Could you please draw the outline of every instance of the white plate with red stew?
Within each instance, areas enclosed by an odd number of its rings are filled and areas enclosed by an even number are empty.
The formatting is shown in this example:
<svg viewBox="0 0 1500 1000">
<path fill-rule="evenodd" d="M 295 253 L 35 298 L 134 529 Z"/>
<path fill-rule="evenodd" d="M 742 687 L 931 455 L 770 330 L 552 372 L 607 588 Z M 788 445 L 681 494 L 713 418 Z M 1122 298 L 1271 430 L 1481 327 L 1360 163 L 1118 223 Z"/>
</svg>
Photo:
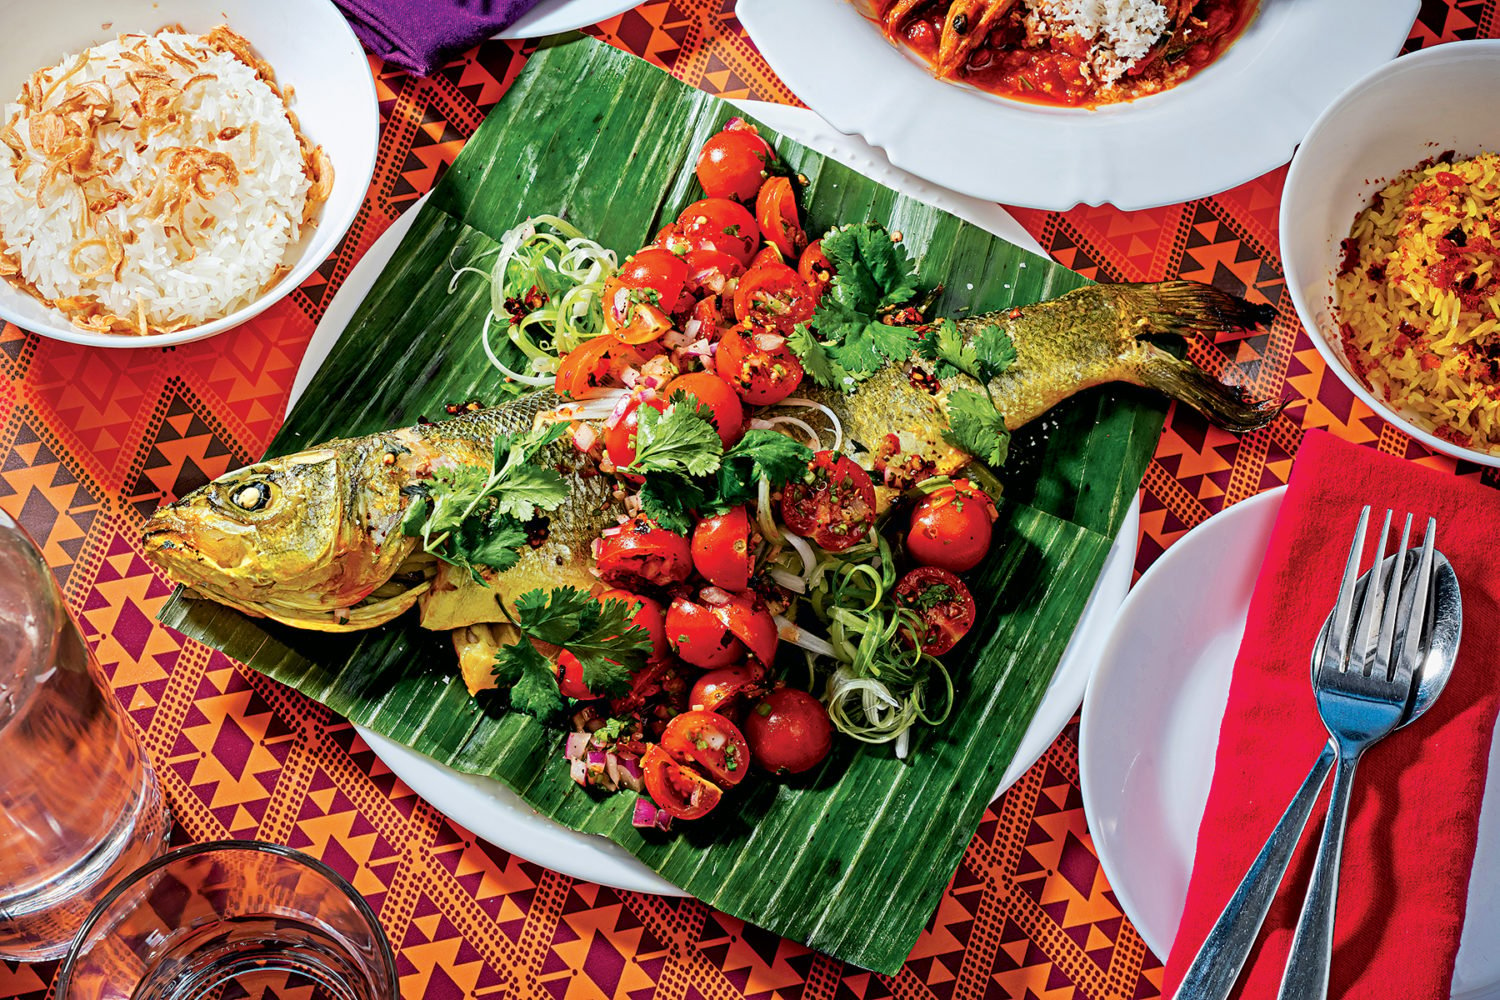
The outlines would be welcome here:
<svg viewBox="0 0 1500 1000">
<path fill-rule="evenodd" d="M 1162 206 L 1225 191 L 1285 163 L 1315 118 L 1347 85 L 1398 53 L 1417 14 L 1420 0 L 789 0 L 756 0 L 740 5 L 738 16 L 773 69 L 803 101 L 836 128 L 883 148 L 893 164 L 933 182 L 974 197 L 1050 211 L 1110 203 L 1127 211 Z M 1130 15 L 1068 20 L 1105 9 L 1126 10 Z"/>
<path fill-rule="evenodd" d="M 520 857 L 561 873 L 621 889 L 679 895 L 681 891 L 660 877 L 623 848 L 602 837 L 568 830 L 537 813 L 510 789 L 494 779 L 459 772 L 361 726 L 359 732 L 388 768 L 439 810 L 481 838 Z M 1039 759 L 1074 715 L 1131 579 L 1139 527 L 1139 506 L 1133 506 L 1118 534 L 1075 633 L 995 794 L 1005 791 Z M 1033 252 L 1042 253 L 1034 239 L 1000 207 L 957 196 L 893 168 L 881 152 L 856 139 L 841 135 L 805 109 L 754 102 L 737 102 L 747 112 L 785 136 L 830 156 L 894 189 L 922 199 Z M 293 384 L 289 406 L 299 398 L 411 225 L 416 212 L 409 208 L 367 251 L 335 293 L 306 351 Z"/>
</svg>

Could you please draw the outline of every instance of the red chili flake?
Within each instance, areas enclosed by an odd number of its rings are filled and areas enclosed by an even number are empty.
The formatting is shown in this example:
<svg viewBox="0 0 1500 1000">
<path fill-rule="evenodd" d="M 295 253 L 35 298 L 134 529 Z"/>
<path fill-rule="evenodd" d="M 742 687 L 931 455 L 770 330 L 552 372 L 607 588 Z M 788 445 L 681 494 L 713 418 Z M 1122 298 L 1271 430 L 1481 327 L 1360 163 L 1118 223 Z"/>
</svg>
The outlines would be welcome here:
<svg viewBox="0 0 1500 1000">
<path fill-rule="evenodd" d="M 1358 248 L 1356 240 L 1352 237 L 1343 239 L 1340 245 L 1341 259 L 1337 274 L 1341 277 L 1351 273 L 1354 269 L 1358 261 Z"/>
<path fill-rule="evenodd" d="M 1461 176 L 1448 171 L 1440 171 L 1432 178 L 1438 183 L 1450 188 L 1458 187 L 1467 183 Z"/>
<path fill-rule="evenodd" d="M 1420 362 L 1422 370 L 1432 370 L 1438 368 L 1442 363 L 1442 359 L 1435 355 L 1431 354 L 1427 354 L 1422 357 Z"/>
</svg>

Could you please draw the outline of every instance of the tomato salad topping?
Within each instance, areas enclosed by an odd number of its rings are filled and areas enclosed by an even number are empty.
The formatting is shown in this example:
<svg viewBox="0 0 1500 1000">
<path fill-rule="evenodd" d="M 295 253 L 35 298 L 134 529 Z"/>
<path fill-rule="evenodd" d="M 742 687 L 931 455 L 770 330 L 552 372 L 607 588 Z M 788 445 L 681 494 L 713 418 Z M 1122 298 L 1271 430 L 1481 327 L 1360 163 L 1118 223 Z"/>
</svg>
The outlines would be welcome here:
<svg viewBox="0 0 1500 1000">
<path fill-rule="evenodd" d="M 837 734 L 909 754 L 914 725 L 942 723 L 953 707 L 954 683 L 942 660 L 974 625 L 979 611 L 960 574 L 976 569 L 987 552 L 997 511 L 991 498 L 970 480 L 927 479 L 896 502 L 886 538 L 874 480 L 853 455 L 878 460 L 846 437 L 833 409 L 797 394 L 811 375 L 826 386 L 829 371 L 853 384 L 873 372 L 872 362 L 920 347 L 916 334 L 895 325 L 869 332 L 884 317 L 913 315 L 914 277 L 891 248 L 896 237 L 865 223 L 809 241 L 792 179 L 754 127 L 735 119 L 697 155 L 697 174 L 705 196 L 687 206 L 646 246 L 620 261 L 559 219 L 533 220 L 505 236 L 492 278 L 509 317 L 508 344 L 484 346 L 505 376 L 552 389 L 567 401 L 541 418 L 609 479 L 624 512 L 591 546 L 597 596 L 566 587 L 528 592 L 504 611 L 524 639 L 497 656 L 496 679 L 510 686 L 510 706 L 549 723 L 572 722 L 564 749 L 574 780 L 598 792 L 641 792 L 636 825 L 658 828 L 707 816 L 755 769 L 766 779 L 817 771 L 835 750 Z M 936 357 L 968 373 L 957 350 Z M 839 304 L 823 321 L 824 296 Z M 981 357 L 1001 357 L 997 341 Z"/>
</svg>

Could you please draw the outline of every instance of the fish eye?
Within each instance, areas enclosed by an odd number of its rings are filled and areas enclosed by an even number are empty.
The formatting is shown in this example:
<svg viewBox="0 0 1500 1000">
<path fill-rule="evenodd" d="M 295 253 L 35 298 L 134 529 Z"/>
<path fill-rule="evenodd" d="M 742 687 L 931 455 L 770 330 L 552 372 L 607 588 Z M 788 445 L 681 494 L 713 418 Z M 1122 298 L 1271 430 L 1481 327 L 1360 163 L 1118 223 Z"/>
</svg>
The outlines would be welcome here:
<svg viewBox="0 0 1500 1000">
<path fill-rule="evenodd" d="M 271 490 L 269 484 L 263 481 L 252 481 L 235 487 L 230 495 L 230 499 L 233 504 L 243 510 L 250 512 L 258 511 L 266 507 L 271 498 Z"/>
</svg>

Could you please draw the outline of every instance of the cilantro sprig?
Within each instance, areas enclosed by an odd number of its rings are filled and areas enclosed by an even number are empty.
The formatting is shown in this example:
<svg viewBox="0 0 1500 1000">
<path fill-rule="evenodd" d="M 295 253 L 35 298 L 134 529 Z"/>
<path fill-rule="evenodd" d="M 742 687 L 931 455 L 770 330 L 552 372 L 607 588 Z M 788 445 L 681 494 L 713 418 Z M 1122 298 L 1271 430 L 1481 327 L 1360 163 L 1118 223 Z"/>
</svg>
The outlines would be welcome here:
<svg viewBox="0 0 1500 1000">
<path fill-rule="evenodd" d="M 710 408 L 687 393 L 674 393 L 665 412 L 659 413 L 650 407 L 641 407 L 636 434 L 636 457 L 624 471 L 645 476 L 639 494 L 642 512 L 669 530 L 688 535 L 693 530 L 694 516 L 721 513 L 755 498 L 762 478 L 776 488 L 802 476 L 813 457 L 812 449 L 783 434 L 769 429 L 750 429 L 730 450 L 724 451 Z"/>
<path fill-rule="evenodd" d="M 402 519 L 402 533 L 420 538 L 422 549 L 449 564 L 467 569 L 477 582 L 484 583 L 480 568 L 503 572 L 515 565 L 527 537 L 524 525 L 542 511 L 555 510 L 568 496 L 568 484 L 556 470 L 530 464 L 536 454 L 567 431 L 563 424 L 518 435 L 502 434 L 495 438 L 490 469 L 468 466 L 441 471 L 409 488 L 414 495 Z"/>
<path fill-rule="evenodd" d="M 532 643 L 538 641 L 565 649 L 580 661 L 584 684 L 593 694 L 605 697 L 622 695 L 629 690 L 632 674 L 643 668 L 652 646 L 648 630 L 632 622 L 633 603 L 612 597 L 600 602 L 578 588 L 560 587 L 545 591 L 537 588 L 518 597 L 514 615 L 506 610 L 506 617 L 522 632 L 522 641 L 500 648 L 492 671 L 499 686 L 509 688 L 511 706 L 548 724 L 557 722 L 565 715 L 568 705 L 560 693 L 554 666 Z"/>
<path fill-rule="evenodd" d="M 1018 359 L 1014 343 L 1004 329 L 993 323 L 981 327 L 972 338 L 965 340 L 952 319 L 944 319 L 917 344 L 917 355 L 936 364 L 936 373 L 941 379 L 962 373 L 980 384 L 983 393 L 962 387 L 951 389 L 947 397 L 949 429 L 944 436 L 951 444 L 993 466 L 1003 465 L 1008 453 L 1010 434 L 990 388 L 990 382 L 1010 367 Z"/>
<path fill-rule="evenodd" d="M 911 300 L 917 291 L 915 268 L 910 257 L 883 227 L 871 222 L 833 229 L 822 237 L 822 248 L 834 270 L 834 277 L 810 321 L 799 324 L 787 342 L 817 384 L 852 391 L 855 385 L 891 362 L 901 362 L 910 357 L 918 339 L 911 327 L 892 323 L 892 311 Z"/>
</svg>

